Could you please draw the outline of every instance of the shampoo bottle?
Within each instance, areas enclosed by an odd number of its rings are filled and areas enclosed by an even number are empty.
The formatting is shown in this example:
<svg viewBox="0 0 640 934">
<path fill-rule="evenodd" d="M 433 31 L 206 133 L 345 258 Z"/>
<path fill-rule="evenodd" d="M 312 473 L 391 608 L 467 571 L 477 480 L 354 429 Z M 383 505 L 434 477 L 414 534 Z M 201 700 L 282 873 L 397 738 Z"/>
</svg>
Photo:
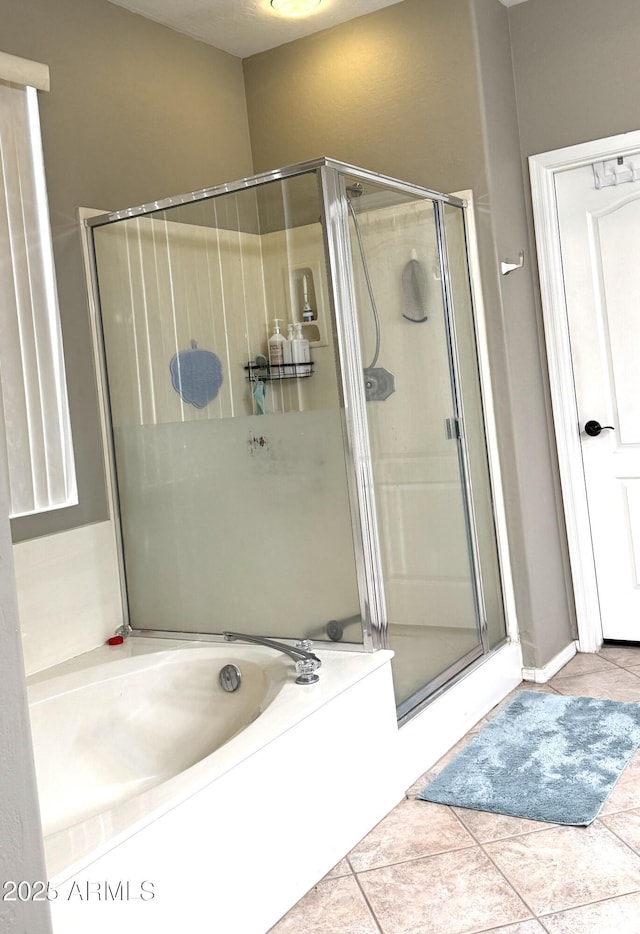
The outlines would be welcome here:
<svg viewBox="0 0 640 934">
<path fill-rule="evenodd" d="M 274 332 L 268 342 L 268 357 L 272 375 L 277 376 L 282 376 L 284 371 L 282 365 L 284 362 L 284 345 L 287 339 L 280 333 L 280 327 L 281 319 L 274 319 Z"/>
</svg>

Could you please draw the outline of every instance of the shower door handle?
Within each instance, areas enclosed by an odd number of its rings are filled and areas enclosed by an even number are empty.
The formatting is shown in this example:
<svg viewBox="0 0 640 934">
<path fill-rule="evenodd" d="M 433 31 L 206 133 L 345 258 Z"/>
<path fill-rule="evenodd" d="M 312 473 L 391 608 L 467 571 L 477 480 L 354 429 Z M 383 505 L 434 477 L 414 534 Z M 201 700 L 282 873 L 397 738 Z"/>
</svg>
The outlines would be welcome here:
<svg viewBox="0 0 640 934">
<path fill-rule="evenodd" d="M 460 423 L 458 419 L 454 417 L 445 419 L 445 431 L 447 440 L 457 440 L 461 438 Z"/>
</svg>

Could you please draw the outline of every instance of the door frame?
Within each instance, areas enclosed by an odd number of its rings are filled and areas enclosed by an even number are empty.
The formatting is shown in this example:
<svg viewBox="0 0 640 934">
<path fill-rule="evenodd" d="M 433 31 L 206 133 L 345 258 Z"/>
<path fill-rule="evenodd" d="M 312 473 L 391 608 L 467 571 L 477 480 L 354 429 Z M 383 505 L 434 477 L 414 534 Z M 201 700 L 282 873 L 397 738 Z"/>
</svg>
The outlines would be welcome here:
<svg viewBox="0 0 640 934">
<path fill-rule="evenodd" d="M 577 619 L 579 652 L 596 652 L 602 644 L 603 638 L 585 480 L 581 450 L 578 413 L 576 401 L 566 300 L 565 295 L 555 181 L 556 174 L 596 162 L 640 152 L 640 129 L 631 132 L 530 156 L 529 166 L 546 350 L 560 477 Z"/>
</svg>

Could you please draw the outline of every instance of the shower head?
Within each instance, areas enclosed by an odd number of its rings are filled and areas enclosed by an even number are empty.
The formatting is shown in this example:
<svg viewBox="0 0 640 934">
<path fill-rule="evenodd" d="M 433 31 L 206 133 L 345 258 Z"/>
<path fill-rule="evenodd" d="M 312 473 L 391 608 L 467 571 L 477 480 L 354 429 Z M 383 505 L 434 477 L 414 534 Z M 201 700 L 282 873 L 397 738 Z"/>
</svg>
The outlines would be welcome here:
<svg viewBox="0 0 640 934">
<path fill-rule="evenodd" d="M 350 198 L 359 198 L 363 194 L 364 190 L 364 186 L 360 182 L 356 182 L 346 187 L 347 196 Z"/>
</svg>

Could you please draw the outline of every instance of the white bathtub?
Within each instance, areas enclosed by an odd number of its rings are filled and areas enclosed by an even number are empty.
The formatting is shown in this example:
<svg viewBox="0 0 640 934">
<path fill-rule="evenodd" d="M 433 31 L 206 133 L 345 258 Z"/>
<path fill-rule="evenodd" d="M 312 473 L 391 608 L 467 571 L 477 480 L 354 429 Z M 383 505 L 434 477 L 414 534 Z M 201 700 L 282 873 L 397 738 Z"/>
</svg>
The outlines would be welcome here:
<svg viewBox="0 0 640 934">
<path fill-rule="evenodd" d="M 296 686 L 293 661 L 265 647 L 133 638 L 121 647 L 104 647 L 30 679 L 29 692 L 48 875 L 52 885 L 51 909 L 55 934 L 152 931 L 156 934 L 184 929 L 194 934 L 231 930 L 236 934 L 262 934 L 402 798 L 403 783 L 395 768 L 397 737 L 389 654 L 318 650 L 323 663 L 317 685 Z M 230 695 L 217 682 L 222 665 L 234 662 L 244 674 L 240 690 Z"/>
<path fill-rule="evenodd" d="M 107 814 L 117 809 L 129 810 L 133 799 L 180 775 L 215 752 L 257 719 L 276 697 L 285 684 L 290 666 L 287 657 L 218 646 L 183 647 L 180 651 L 153 643 L 153 653 L 132 654 L 146 647 L 134 640 L 123 650 L 106 649 L 92 655 L 90 666 L 52 677 L 29 688 L 30 711 L 44 836 L 48 837 L 99 815 L 102 828 Z M 219 671 L 226 664 L 234 664 L 243 672 L 240 688 L 234 693 L 225 692 L 219 682 Z M 135 811 L 158 802 L 153 793 L 135 803 Z"/>
</svg>

